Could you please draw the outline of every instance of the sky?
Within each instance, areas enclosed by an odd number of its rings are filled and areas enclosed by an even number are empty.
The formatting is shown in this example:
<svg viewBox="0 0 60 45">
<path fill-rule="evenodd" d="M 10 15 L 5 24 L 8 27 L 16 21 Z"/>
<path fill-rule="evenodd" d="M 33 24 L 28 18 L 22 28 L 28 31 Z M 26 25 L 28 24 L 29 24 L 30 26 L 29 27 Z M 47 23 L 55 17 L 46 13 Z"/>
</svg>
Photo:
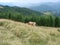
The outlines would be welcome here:
<svg viewBox="0 0 60 45">
<path fill-rule="evenodd" d="M 10 5 L 11 3 L 11 5 L 22 6 L 30 5 L 31 3 L 31 5 L 34 4 L 45 2 L 59 2 L 59 0 L 0 0 L 0 3 L 5 4 L 9 5 L 8 4 Z"/>
</svg>

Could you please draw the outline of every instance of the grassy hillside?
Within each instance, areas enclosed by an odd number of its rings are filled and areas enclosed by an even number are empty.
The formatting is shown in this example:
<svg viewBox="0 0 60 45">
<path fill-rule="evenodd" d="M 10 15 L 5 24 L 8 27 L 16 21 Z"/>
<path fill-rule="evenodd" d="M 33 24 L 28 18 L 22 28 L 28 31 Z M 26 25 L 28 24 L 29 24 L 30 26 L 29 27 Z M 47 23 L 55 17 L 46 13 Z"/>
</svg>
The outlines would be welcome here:
<svg viewBox="0 0 60 45">
<path fill-rule="evenodd" d="M 49 27 L 45 27 L 41 26 L 40 27 L 36 26 L 31 26 L 23 23 L 10 20 L 4 19 L 0 19 L 0 45 L 60 45 L 60 28 Z"/>
</svg>

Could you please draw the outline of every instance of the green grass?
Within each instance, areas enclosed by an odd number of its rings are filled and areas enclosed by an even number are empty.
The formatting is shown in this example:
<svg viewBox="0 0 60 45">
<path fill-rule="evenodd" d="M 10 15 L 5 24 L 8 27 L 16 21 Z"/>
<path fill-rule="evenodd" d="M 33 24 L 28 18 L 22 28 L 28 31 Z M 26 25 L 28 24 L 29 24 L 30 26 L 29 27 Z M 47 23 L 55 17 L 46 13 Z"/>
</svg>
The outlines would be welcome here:
<svg viewBox="0 0 60 45">
<path fill-rule="evenodd" d="M 36 26 L 33 26 L 19 22 L 14 21 L 5 19 L 0 19 L 0 45 L 60 45 L 60 28 L 49 27 L 45 27 L 41 26 L 40 27 Z"/>
</svg>

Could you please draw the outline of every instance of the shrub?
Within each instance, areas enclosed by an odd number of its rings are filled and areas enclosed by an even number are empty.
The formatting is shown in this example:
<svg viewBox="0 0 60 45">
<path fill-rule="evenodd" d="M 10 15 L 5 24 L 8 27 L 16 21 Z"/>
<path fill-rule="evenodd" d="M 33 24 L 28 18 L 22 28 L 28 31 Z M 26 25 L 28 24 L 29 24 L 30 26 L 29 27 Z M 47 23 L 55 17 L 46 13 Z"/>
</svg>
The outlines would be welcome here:
<svg viewBox="0 0 60 45">
<path fill-rule="evenodd" d="M 60 29 L 56 30 L 59 32 L 60 32 Z"/>
<path fill-rule="evenodd" d="M 5 24 L 2 22 L 0 22 L 0 26 L 3 26 Z"/>
</svg>

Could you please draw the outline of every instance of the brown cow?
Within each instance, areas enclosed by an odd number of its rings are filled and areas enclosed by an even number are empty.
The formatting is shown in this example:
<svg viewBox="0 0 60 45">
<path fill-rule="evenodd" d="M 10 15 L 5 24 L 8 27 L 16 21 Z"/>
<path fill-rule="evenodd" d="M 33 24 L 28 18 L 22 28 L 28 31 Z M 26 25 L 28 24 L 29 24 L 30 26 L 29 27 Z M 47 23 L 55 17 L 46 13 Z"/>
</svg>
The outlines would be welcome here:
<svg viewBox="0 0 60 45">
<path fill-rule="evenodd" d="M 36 24 L 36 22 L 30 22 L 32 21 L 28 22 L 28 26 L 29 25 L 35 26 Z"/>
</svg>

